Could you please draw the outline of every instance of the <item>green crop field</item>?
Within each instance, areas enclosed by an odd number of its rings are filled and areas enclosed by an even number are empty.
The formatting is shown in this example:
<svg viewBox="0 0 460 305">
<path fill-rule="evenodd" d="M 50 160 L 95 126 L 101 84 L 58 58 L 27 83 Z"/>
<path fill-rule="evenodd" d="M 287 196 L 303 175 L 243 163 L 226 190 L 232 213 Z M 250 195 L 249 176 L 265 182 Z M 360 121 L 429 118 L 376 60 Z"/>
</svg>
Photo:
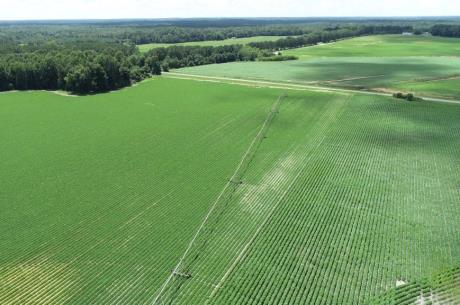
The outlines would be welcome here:
<svg viewBox="0 0 460 305">
<path fill-rule="evenodd" d="M 44 92 L 0 94 L 0 131 L 1 150 L 0 197 L 0 304 L 115 304 L 149 304 L 157 288 L 173 267 L 211 203 L 226 183 L 277 97 L 277 93 L 264 89 L 235 88 L 228 85 L 213 86 L 187 81 L 156 79 L 133 88 L 107 94 L 83 97 L 66 97 Z"/>
<path fill-rule="evenodd" d="M 294 55 L 300 57 L 396 57 L 445 56 L 460 56 L 460 46 L 459 39 L 452 38 L 425 36 L 381 35 L 379 36 L 368 36 L 342 40 L 338 42 L 310 47 L 301 48 L 285 51 L 285 55 Z"/>
<path fill-rule="evenodd" d="M 446 97 L 450 98 L 455 99 L 460 97 L 460 77 L 453 77 L 455 78 L 448 79 L 420 81 L 408 82 L 402 82 L 395 85 L 395 89 L 399 89 L 402 91 L 412 92 L 416 92 L 420 94 L 427 95 L 442 97 Z"/>
<path fill-rule="evenodd" d="M 457 163 L 460 147 L 458 141 L 460 109 L 457 105 L 402 103 L 389 98 L 322 94 L 295 94 L 290 92 L 280 109 L 249 169 L 242 179 L 243 185 L 221 202 L 222 209 L 215 216 L 181 268 L 193 275 L 190 279 L 177 278 L 167 285 L 161 301 L 168 304 L 362 304 L 373 301 L 375 296 L 386 295 L 381 304 L 398 304 L 399 294 L 390 294 L 397 284 L 421 280 L 459 265 L 460 247 L 458 193 L 457 186 L 460 181 Z M 433 289 L 434 298 L 453 298 L 459 295 L 447 286 L 438 296 Z M 405 295 L 416 303 L 414 296 L 420 289 Z M 279 154 L 269 164 L 270 156 L 278 150 Z M 458 269 L 454 274 L 454 285 L 458 285 Z"/>
<path fill-rule="evenodd" d="M 435 58 L 424 57 L 420 58 L 402 57 L 395 58 L 349 57 L 341 58 L 333 57 L 331 58 L 320 58 L 313 60 L 305 60 L 282 62 L 241 62 L 201 66 L 178 69 L 173 71 L 188 74 L 210 76 L 220 76 L 236 78 L 243 78 L 265 80 L 271 80 L 283 82 L 333 84 L 337 85 L 341 83 L 355 85 L 382 86 L 407 80 L 429 78 L 435 77 L 440 78 L 447 77 L 460 73 L 460 59 L 443 57 Z"/>
<path fill-rule="evenodd" d="M 207 41 L 201 41 L 178 43 L 169 44 L 165 43 L 158 43 L 144 44 L 138 45 L 140 52 L 146 52 L 152 49 L 162 47 L 168 47 L 173 45 L 182 46 L 218 46 L 240 44 L 245 45 L 253 42 L 270 41 L 274 41 L 285 37 L 287 36 L 256 36 L 252 37 L 248 37 L 228 39 L 223 40 Z"/>
<path fill-rule="evenodd" d="M 62 96 L 47 92 L 21 92 L 0 94 L 0 186 L 0 233 L 0 304 L 147 304 L 415 304 L 459 299 L 460 263 L 460 105 L 444 103 L 406 102 L 381 96 L 272 89 L 157 77 L 134 87 L 111 93 L 78 97 Z"/>
<path fill-rule="evenodd" d="M 335 43 L 284 51 L 283 55 L 295 55 L 301 57 L 298 61 L 276 62 L 230 63 L 218 65 L 211 65 L 178 69 L 174 71 L 187 74 L 277 81 L 284 82 L 307 83 L 325 86 L 372 90 L 381 90 L 382 88 L 393 91 L 402 90 L 413 90 L 431 86 L 423 84 L 424 80 L 441 79 L 448 79 L 460 75 L 460 39 L 393 35 L 363 37 L 340 41 Z M 459 83 L 454 80 L 445 82 L 439 90 L 431 89 L 421 90 L 422 94 L 429 96 L 460 99 L 458 89 Z M 402 84 L 419 81 L 420 85 L 408 87 Z"/>
</svg>

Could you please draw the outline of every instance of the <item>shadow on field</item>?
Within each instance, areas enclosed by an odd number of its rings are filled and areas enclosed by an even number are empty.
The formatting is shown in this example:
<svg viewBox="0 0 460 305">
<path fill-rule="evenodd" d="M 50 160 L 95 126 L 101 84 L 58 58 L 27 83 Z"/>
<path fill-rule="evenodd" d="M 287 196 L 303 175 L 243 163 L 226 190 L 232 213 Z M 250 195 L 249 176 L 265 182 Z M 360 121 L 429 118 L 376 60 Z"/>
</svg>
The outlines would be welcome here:
<svg viewBox="0 0 460 305">
<path fill-rule="evenodd" d="M 456 70 L 443 64 L 410 62 L 365 62 L 343 61 L 335 61 L 314 61 L 300 62 L 293 67 L 293 78 L 297 80 L 312 81 L 337 81 L 337 85 L 343 84 L 350 86 L 379 86 L 400 81 L 417 79 L 431 77 L 439 77 L 449 75 L 456 72 Z M 351 78 L 360 78 L 362 79 L 348 80 Z"/>
<path fill-rule="evenodd" d="M 460 131 L 460 107 L 454 105 L 411 102 L 413 103 L 387 100 L 388 101 L 373 103 L 358 103 L 350 108 L 345 115 L 350 117 L 345 119 L 346 124 L 356 125 L 353 129 L 357 131 L 349 135 L 346 131 L 341 133 L 345 140 L 358 142 L 370 143 L 378 147 L 392 149 L 401 147 L 426 150 L 427 149 L 441 150 L 449 146 L 454 149 L 455 145 L 460 143 L 459 139 Z M 358 118 L 356 118 L 356 113 L 359 113 Z M 344 125 L 343 130 L 348 130 Z"/>
</svg>

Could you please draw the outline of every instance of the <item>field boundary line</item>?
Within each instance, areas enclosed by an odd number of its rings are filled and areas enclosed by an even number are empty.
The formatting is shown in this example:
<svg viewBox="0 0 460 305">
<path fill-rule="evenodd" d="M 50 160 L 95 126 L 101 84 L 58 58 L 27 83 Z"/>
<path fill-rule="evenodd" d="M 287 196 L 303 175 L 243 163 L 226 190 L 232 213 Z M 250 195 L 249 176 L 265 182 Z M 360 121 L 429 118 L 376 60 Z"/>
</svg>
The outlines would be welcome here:
<svg viewBox="0 0 460 305">
<path fill-rule="evenodd" d="M 375 91 L 368 91 L 328 87 L 313 85 L 305 85 L 293 83 L 287 83 L 272 81 L 237 78 L 198 75 L 173 72 L 167 72 L 162 74 L 167 77 L 193 80 L 200 81 L 219 82 L 240 85 L 250 84 L 268 87 L 273 86 L 279 86 L 272 88 L 298 90 L 306 90 L 319 92 L 340 93 L 356 94 L 371 95 L 387 97 L 392 97 L 392 94 Z M 424 101 L 455 104 L 460 104 L 460 100 L 456 100 L 421 96 L 416 96 L 423 99 Z"/>
<path fill-rule="evenodd" d="M 314 83 L 329 83 L 340 82 L 344 82 L 354 80 L 358 80 L 374 78 L 378 78 L 386 76 L 383 74 L 379 74 L 381 75 L 362 76 L 358 77 L 346 78 L 342 79 L 338 79 L 319 81 L 311 82 Z"/>
<path fill-rule="evenodd" d="M 154 305 L 160 300 L 162 294 L 166 288 L 173 278 L 175 274 L 177 274 L 182 263 L 194 244 L 197 238 L 201 232 L 222 197 L 225 193 L 229 186 L 232 185 L 233 181 L 236 177 L 246 158 L 250 154 L 251 150 L 258 140 L 263 133 L 268 123 L 271 119 L 273 112 L 285 97 L 285 95 L 281 95 L 274 104 L 271 108 L 264 122 L 256 135 L 253 139 L 248 148 L 243 155 L 239 163 L 232 176 L 228 181 L 216 199 L 211 206 L 197 230 L 193 236 L 186 249 L 173 270 L 168 277 L 161 287 L 159 291 L 151 304 Z"/>
</svg>

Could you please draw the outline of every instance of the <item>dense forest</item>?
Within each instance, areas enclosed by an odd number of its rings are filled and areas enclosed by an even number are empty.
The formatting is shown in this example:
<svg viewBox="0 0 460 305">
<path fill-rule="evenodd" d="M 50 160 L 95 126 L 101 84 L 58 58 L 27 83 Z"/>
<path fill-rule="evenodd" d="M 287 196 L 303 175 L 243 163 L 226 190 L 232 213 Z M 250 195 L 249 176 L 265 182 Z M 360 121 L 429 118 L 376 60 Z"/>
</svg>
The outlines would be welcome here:
<svg viewBox="0 0 460 305">
<path fill-rule="evenodd" d="M 44 45 L 43 49 L 37 48 L 32 52 L 25 52 L 2 54 L 0 58 L 0 91 L 15 90 L 34 90 L 38 89 L 53 90 L 64 90 L 79 94 L 102 92 L 121 88 L 154 75 L 158 75 L 170 68 L 237 61 L 244 61 L 255 60 L 259 54 L 258 50 L 240 45 L 234 45 L 218 47 L 183 47 L 177 46 L 155 49 L 145 54 L 141 54 L 134 45 L 129 46 L 108 44 L 105 48 L 97 48 L 93 50 L 78 50 L 77 46 L 73 47 L 69 45 L 65 47 L 61 46 L 51 51 L 48 45 Z"/>
<path fill-rule="evenodd" d="M 177 46 L 155 49 L 142 55 L 134 45 L 108 45 L 104 48 L 100 48 L 92 50 L 78 50 L 77 46 L 59 47 L 55 50 L 50 50 L 48 44 L 42 49 L 38 48 L 31 52 L 26 52 L 2 54 L 0 58 L 0 91 L 15 90 L 34 90 L 38 89 L 51 90 L 64 90 L 79 94 L 102 92 L 121 88 L 154 75 L 159 75 L 162 71 L 167 71 L 171 68 L 237 61 L 246 61 L 255 60 L 259 54 L 259 51 L 250 47 L 239 45 L 233 45 L 218 47 L 191 47 Z"/>
<path fill-rule="evenodd" d="M 285 58 L 275 58 L 272 51 L 316 44 L 349 37 L 378 34 L 393 34 L 408 31 L 420 32 L 430 30 L 434 35 L 459 37 L 459 25 L 441 24 L 437 25 L 425 20 L 399 21 L 391 19 L 379 22 L 364 20 L 311 20 L 307 22 L 303 19 L 273 19 L 273 24 L 268 24 L 268 20 L 223 20 L 178 21 L 180 24 L 152 24 L 146 21 L 102 22 L 41 22 L 37 24 L 23 23 L 0 23 L 0 91 L 15 90 L 64 90 L 79 94 L 95 93 L 118 89 L 170 69 L 191 66 L 238 61 L 271 60 L 285 60 Z M 139 53 L 136 44 L 155 42 L 176 42 L 226 39 L 232 37 L 248 37 L 261 35 L 290 36 L 274 41 L 252 43 L 248 46 L 236 45 L 218 47 L 176 46 L 154 49 L 144 54 Z M 191 23 L 186 26 L 180 23 Z"/>
<path fill-rule="evenodd" d="M 451 37 L 460 37 L 460 25 L 434 25 L 431 30 L 431 34 L 436 36 Z"/>
<path fill-rule="evenodd" d="M 175 43 L 196 41 L 217 40 L 222 40 L 235 37 L 235 38 L 258 36 L 288 36 L 305 34 L 321 28 L 323 28 L 319 25 L 268 25 L 225 27 L 219 27 L 215 28 L 203 27 L 153 26 L 155 27 L 135 26 L 93 26 L 85 25 L 81 26 L 69 25 L 47 25 L 39 26 L 35 25 L 13 26 L 8 26 L 0 27 L 0 42 L 31 43 L 41 42 L 45 40 L 55 40 L 63 42 L 85 41 L 89 40 L 103 42 L 128 42 L 136 44 L 157 43 Z"/>
<path fill-rule="evenodd" d="M 27 90 L 36 89 L 55 90 L 59 89 L 81 94 L 86 93 L 107 91 L 124 87 L 129 85 L 133 82 L 141 80 L 153 74 L 161 74 L 161 69 L 158 61 L 146 56 L 139 55 L 135 47 L 128 47 L 121 45 L 107 45 L 106 48 L 98 48 L 91 50 L 83 50 L 70 46 L 61 46 L 51 51 L 46 45 L 42 49 L 38 48 L 32 52 L 2 54 L 0 58 L 0 90 Z"/>
</svg>

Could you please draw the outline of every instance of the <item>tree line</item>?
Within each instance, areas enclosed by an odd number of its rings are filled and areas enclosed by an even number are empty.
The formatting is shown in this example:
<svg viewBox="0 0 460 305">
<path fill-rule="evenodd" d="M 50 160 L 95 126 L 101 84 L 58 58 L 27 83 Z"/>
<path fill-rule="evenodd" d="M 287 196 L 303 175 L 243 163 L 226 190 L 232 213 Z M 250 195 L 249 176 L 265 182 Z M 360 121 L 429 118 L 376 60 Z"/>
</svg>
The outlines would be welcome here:
<svg viewBox="0 0 460 305">
<path fill-rule="evenodd" d="M 371 25 L 373 26 L 359 26 L 326 28 L 325 30 L 317 31 L 304 35 L 296 37 L 289 37 L 280 39 L 275 41 L 255 42 L 248 44 L 254 48 L 263 49 L 276 50 L 300 47 L 304 46 L 313 45 L 320 43 L 325 43 L 345 38 L 367 35 L 386 34 L 400 34 L 407 31 L 413 31 L 412 26 L 383 25 L 379 26 Z"/>
<path fill-rule="evenodd" d="M 235 45 L 216 47 L 184 46 L 174 46 L 167 48 L 154 49 L 144 54 L 140 53 L 137 48 L 120 45 L 116 46 L 109 45 L 106 49 L 88 50 L 79 50 L 75 48 L 62 48 L 52 51 L 37 49 L 33 52 L 13 53 L 5 54 L 0 57 L 0 91 L 17 90 L 64 90 L 79 94 L 84 94 L 102 92 L 118 89 L 142 80 L 153 75 L 157 75 L 172 68 L 238 61 L 246 61 L 255 60 L 260 51 L 247 46 Z"/>
<path fill-rule="evenodd" d="M 49 40 L 53 40 L 61 42 L 89 41 L 112 42 L 129 42 L 135 44 L 160 43 L 173 43 L 214 40 L 222 40 L 235 37 L 236 38 L 259 36 L 278 36 L 301 35 L 318 29 L 320 26 L 315 24 L 309 25 L 292 25 L 277 24 L 273 25 L 261 25 L 245 26 L 223 27 L 197 27 L 161 26 L 103 26 L 99 25 L 95 26 L 83 25 L 42 25 L 0 26 L 0 42 L 5 43 L 6 41 L 21 44 L 32 44 Z"/>
<path fill-rule="evenodd" d="M 193 66 L 240 61 L 255 61 L 260 54 L 259 50 L 248 46 L 238 45 L 216 46 L 218 47 L 204 46 L 174 46 L 163 48 L 156 48 L 149 51 L 145 55 L 159 60 L 164 71 L 171 69 Z"/>
<path fill-rule="evenodd" d="M 431 28 L 431 34 L 435 36 L 451 37 L 455 37 L 459 38 L 460 36 L 460 25 L 456 25 L 450 24 L 452 25 L 444 24 L 438 24 L 440 25 L 436 25 Z"/>
<path fill-rule="evenodd" d="M 266 26 L 234 27 L 226 28 L 191 28 L 173 27 L 159 28 L 154 31 L 147 29 L 137 29 L 123 33 L 119 38 L 134 42 L 136 44 L 159 43 L 174 43 L 200 41 L 221 40 L 232 38 L 238 38 L 258 36 L 278 36 L 301 35 L 312 31 L 312 27 L 277 25 L 268 25 Z"/>
<path fill-rule="evenodd" d="M 139 54 L 133 49 L 126 48 L 122 46 L 112 47 L 100 50 L 77 50 L 70 48 L 66 48 L 50 52 L 41 50 L 31 52 L 6 54 L 0 57 L 0 91 L 15 90 L 64 90 L 80 94 L 102 92 L 122 88 L 152 75 L 161 73 L 161 67 L 159 61 L 153 58 Z"/>
</svg>

